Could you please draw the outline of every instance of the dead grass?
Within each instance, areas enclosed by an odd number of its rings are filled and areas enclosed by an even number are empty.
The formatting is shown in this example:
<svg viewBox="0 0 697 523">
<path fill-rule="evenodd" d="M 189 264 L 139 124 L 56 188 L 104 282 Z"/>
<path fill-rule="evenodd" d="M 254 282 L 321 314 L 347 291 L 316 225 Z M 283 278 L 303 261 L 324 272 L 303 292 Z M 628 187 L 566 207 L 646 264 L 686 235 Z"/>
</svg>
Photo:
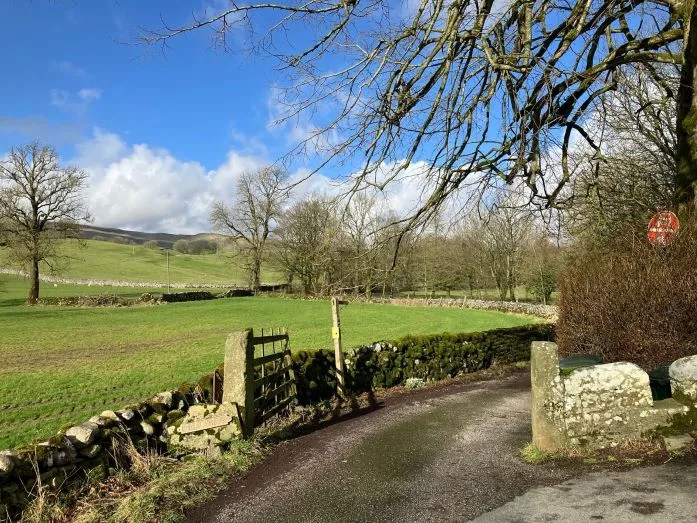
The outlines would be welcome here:
<svg viewBox="0 0 697 523">
<path fill-rule="evenodd" d="M 106 522 L 117 523 L 176 522 L 182 519 L 185 510 L 211 500 L 227 483 L 233 475 L 247 469 L 261 458 L 263 452 L 257 443 L 248 441 L 234 441 L 228 450 L 218 455 L 187 455 L 180 459 L 159 455 L 152 451 L 139 452 L 129 441 L 116 442 L 115 448 L 123 468 L 103 482 L 88 484 L 81 489 L 62 494 L 40 489 L 32 504 L 26 509 L 21 520 L 22 523 Z"/>
</svg>

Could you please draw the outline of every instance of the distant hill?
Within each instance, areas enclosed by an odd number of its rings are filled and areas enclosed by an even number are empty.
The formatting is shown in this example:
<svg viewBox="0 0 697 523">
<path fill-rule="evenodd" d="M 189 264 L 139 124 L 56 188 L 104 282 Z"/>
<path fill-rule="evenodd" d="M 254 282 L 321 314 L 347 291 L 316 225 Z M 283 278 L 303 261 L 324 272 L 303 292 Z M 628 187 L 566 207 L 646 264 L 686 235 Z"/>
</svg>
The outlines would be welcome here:
<svg viewBox="0 0 697 523">
<path fill-rule="evenodd" d="M 159 246 L 165 248 L 171 248 L 175 242 L 182 239 L 187 240 L 203 239 L 210 240 L 223 240 L 227 239 L 223 235 L 212 233 L 201 233 L 192 235 L 182 234 L 158 233 L 151 233 L 113 228 L 108 228 L 89 225 L 81 225 L 81 235 L 82 239 L 108 241 L 121 244 L 141 245 L 150 241 L 156 241 Z"/>
</svg>

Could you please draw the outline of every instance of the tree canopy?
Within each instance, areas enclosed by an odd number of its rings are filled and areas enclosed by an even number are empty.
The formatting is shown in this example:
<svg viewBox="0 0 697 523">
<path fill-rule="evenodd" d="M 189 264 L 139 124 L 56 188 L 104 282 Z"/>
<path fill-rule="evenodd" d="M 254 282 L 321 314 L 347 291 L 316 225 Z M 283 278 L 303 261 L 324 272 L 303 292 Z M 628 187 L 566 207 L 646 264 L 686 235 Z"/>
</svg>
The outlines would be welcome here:
<svg viewBox="0 0 697 523">
<path fill-rule="evenodd" d="M 142 35 L 146 44 L 165 44 L 182 34 L 206 28 L 213 29 L 215 41 L 224 48 L 232 48 L 230 34 L 242 26 L 250 29 L 255 47 L 274 54 L 287 78 L 283 95 L 287 111 L 279 117 L 280 122 L 306 112 L 324 115 L 313 119 L 314 127 L 295 152 L 321 148 L 323 159 L 317 170 L 332 162 L 361 158 L 361 164 L 352 178 L 355 190 L 370 184 L 381 189 L 418 165 L 429 192 L 426 202 L 408 219 L 408 226 L 424 222 L 444 202 L 471 183 L 482 190 L 493 185 L 522 183 L 533 201 L 545 207 L 559 207 L 570 202 L 574 194 L 567 190 L 573 175 L 571 156 L 580 143 L 596 152 L 587 161 L 595 166 L 604 160 L 603 137 L 597 123 L 604 117 L 603 96 L 617 89 L 626 68 L 640 68 L 653 79 L 660 90 L 656 99 L 676 99 L 677 162 L 674 205 L 693 201 L 697 173 L 697 115 L 691 115 L 694 107 L 694 69 L 697 56 L 697 38 L 688 29 L 697 15 L 691 3 L 674 0 L 584 0 L 576 1 L 520 0 L 499 3 L 492 0 L 424 0 L 404 3 L 385 0 L 302 0 L 285 4 L 232 2 L 220 12 L 176 26 L 152 30 Z M 661 78 L 660 64 L 678 64 L 681 78 L 677 90 Z"/>
</svg>

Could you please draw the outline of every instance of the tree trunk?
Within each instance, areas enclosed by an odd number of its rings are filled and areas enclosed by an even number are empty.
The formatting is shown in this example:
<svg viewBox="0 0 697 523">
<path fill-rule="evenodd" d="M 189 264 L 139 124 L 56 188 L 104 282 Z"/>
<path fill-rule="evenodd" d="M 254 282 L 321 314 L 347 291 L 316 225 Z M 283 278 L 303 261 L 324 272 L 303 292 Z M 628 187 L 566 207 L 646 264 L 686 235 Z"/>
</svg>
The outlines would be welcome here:
<svg viewBox="0 0 697 523">
<path fill-rule="evenodd" d="M 695 97 L 697 93 L 697 37 L 697 31 L 691 31 L 693 27 L 697 28 L 697 9 L 690 4 L 687 8 L 690 12 L 684 13 L 684 22 L 685 34 L 683 55 L 684 59 L 681 72 L 681 78 L 677 100 L 677 168 L 674 201 L 676 209 L 694 201 L 697 178 L 697 101 Z"/>
<path fill-rule="evenodd" d="M 252 289 L 255 293 L 259 291 L 260 285 L 261 261 L 261 259 L 256 255 L 252 263 L 251 279 Z"/>
<path fill-rule="evenodd" d="M 37 259 L 33 259 L 31 263 L 30 272 L 30 285 L 29 294 L 27 299 L 27 303 L 34 306 L 37 302 L 39 295 L 39 289 L 40 285 L 39 278 L 39 263 Z"/>
</svg>

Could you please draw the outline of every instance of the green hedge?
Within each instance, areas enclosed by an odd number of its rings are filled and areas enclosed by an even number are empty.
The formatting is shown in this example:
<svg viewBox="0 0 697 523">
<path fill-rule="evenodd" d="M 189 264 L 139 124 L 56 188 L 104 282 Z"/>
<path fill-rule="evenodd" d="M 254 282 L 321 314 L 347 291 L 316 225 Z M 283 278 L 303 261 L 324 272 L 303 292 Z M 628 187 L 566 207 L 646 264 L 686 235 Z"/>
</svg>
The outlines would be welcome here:
<svg viewBox="0 0 697 523">
<path fill-rule="evenodd" d="M 429 381 L 437 381 L 463 373 L 474 372 L 488 368 L 493 362 L 506 363 L 529 360 L 531 341 L 553 340 L 555 327 L 550 324 L 533 324 L 531 325 L 471 333 L 407 336 L 395 341 L 382 341 L 352 349 L 345 353 L 347 390 L 355 394 L 404 384 L 408 378 L 414 377 Z M 336 390 L 335 360 L 333 351 L 323 349 L 314 351 L 300 351 L 293 354 L 298 400 L 300 404 L 307 405 L 331 398 Z M 198 391 L 204 400 L 211 400 L 213 374 L 203 376 L 196 384 L 182 384 L 178 391 L 188 393 Z M 217 367 L 219 374 L 223 375 L 223 364 Z"/>
<path fill-rule="evenodd" d="M 347 389 L 354 394 L 404 384 L 408 378 L 415 377 L 430 381 L 437 381 L 460 374 L 486 369 L 493 363 L 510 363 L 529 359 L 531 342 L 538 340 L 553 340 L 554 326 L 549 324 L 534 324 L 532 325 L 472 333 L 408 336 L 392 342 L 380 342 L 350 350 L 345 355 L 347 370 Z M 301 404 L 310 404 L 332 397 L 336 388 L 333 351 L 319 350 L 314 352 L 301 351 L 293 355 L 297 383 L 298 399 Z"/>
</svg>

